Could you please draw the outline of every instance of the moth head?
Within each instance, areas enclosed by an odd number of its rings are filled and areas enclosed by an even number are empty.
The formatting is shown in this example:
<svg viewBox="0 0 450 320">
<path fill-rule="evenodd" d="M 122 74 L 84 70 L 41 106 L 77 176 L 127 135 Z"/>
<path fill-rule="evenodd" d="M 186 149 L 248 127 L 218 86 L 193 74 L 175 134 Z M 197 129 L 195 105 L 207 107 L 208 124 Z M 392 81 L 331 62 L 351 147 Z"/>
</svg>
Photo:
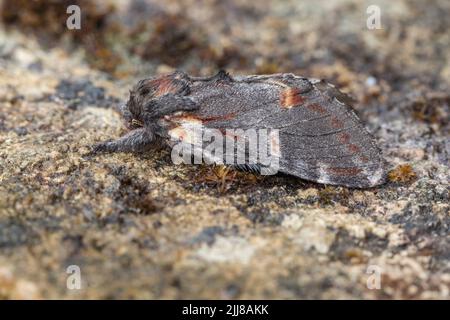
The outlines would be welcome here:
<svg viewBox="0 0 450 320">
<path fill-rule="evenodd" d="M 187 94 L 189 89 L 187 75 L 179 71 L 176 71 L 172 73 L 146 79 L 140 80 L 130 92 L 130 96 L 126 106 L 127 109 L 130 113 L 135 123 L 144 123 L 144 115 L 147 110 L 147 106 L 152 105 L 151 102 L 166 94 Z"/>
</svg>

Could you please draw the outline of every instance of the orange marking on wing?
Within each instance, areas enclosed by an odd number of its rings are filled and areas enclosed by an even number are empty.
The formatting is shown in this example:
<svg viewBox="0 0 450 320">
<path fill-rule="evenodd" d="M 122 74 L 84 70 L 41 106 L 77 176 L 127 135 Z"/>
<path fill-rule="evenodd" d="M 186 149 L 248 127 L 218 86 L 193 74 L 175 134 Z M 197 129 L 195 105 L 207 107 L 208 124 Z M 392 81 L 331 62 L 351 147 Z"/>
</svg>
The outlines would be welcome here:
<svg viewBox="0 0 450 320">
<path fill-rule="evenodd" d="M 343 125 L 342 121 L 337 118 L 338 117 L 333 117 L 331 120 L 331 126 L 334 128 L 343 128 Z"/>
<path fill-rule="evenodd" d="M 187 138 L 188 134 L 184 128 L 180 127 L 174 127 L 173 129 L 169 130 L 169 135 L 172 137 L 181 141 L 183 141 Z"/>
<path fill-rule="evenodd" d="M 321 114 L 323 114 L 327 113 L 326 109 L 322 106 L 318 104 L 314 103 L 315 104 L 311 104 L 306 107 L 312 111 L 317 112 Z"/>
<path fill-rule="evenodd" d="M 343 133 L 339 135 L 339 141 L 344 144 L 350 143 L 349 142 L 351 137 L 350 136 L 348 133 Z"/>
<path fill-rule="evenodd" d="M 347 146 L 348 150 L 354 153 L 358 153 L 361 150 L 360 147 L 354 144 L 348 144 Z"/>
<path fill-rule="evenodd" d="M 230 120 L 234 118 L 235 114 L 233 113 L 229 113 L 231 114 L 219 115 L 221 116 L 202 117 L 192 114 L 188 114 L 174 115 L 166 116 L 166 119 L 173 121 L 185 121 L 200 122 L 205 123 L 224 120 Z"/>
<path fill-rule="evenodd" d="M 358 168 L 346 168 L 334 167 L 330 167 L 332 168 L 327 168 L 326 171 L 332 174 L 343 176 L 349 176 L 356 175 L 362 171 L 362 169 Z"/>
<path fill-rule="evenodd" d="M 187 122 L 198 123 L 202 123 L 202 119 L 195 115 L 191 114 L 182 114 L 180 115 L 171 115 L 165 116 L 165 119 L 174 122 L 183 122 L 183 121 Z"/>
<path fill-rule="evenodd" d="M 204 117 L 200 117 L 199 119 L 206 123 L 211 122 L 225 120 L 230 120 L 234 118 L 235 116 L 234 112 L 233 113 L 227 114 L 219 116 Z"/>
<path fill-rule="evenodd" d="M 360 157 L 359 155 L 359 159 L 364 163 L 366 163 L 370 160 L 365 156 L 361 155 Z"/>
<path fill-rule="evenodd" d="M 300 90 L 297 88 L 288 88 L 280 92 L 280 103 L 281 107 L 286 108 L 290 108 L 303 104 L 304 100 L 304 99 L 300 94 Z"/>
</svg>

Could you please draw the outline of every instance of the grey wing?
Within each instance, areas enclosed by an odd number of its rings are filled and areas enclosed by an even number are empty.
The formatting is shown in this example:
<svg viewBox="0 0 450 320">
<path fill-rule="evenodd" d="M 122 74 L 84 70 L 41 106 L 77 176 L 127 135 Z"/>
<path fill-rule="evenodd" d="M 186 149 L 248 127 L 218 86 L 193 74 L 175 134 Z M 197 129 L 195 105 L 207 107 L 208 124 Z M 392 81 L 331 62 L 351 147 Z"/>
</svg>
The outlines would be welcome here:
<svg viewBox="0 0 450 320">
<path fill-rule="evenodd" d="M 364 188 L 379 185 L 385 181 L 385 162 L 375 140 L 367 130 L 349 105 L 350 100 L 347 96 L 324 81 L 313 83 L 314 89 L 301 95 L 300 103 L 288 110 L 291 115 L 291 120 L 284 123 L 279 123 L 281 154 L 280 171 L 298 176 L 305 179 L 327 184 Z"/>
<path fill-rule="evenodd" d="M 321 183 L 354 187 L 370 187 L 383 183 L 385 179 L 385 163 L 373 138 L 365 128 L 350 106 L 351 101 L 347 96 L 324 81 L 310 80 L 290 74 L 281 74 L 266 76 L 235 77 L 236 83 L 229 87 L 228 92 L 222 87 L 210 102 L 203 104 L 210 106 L 202 114 L 206 119 L 212 115 L 220 115 L 205 124 L 209 127 L 219 128 L 261 129 L 266 128 L 279 130 L 279 171 L 305 179 Z"/>
</svg>

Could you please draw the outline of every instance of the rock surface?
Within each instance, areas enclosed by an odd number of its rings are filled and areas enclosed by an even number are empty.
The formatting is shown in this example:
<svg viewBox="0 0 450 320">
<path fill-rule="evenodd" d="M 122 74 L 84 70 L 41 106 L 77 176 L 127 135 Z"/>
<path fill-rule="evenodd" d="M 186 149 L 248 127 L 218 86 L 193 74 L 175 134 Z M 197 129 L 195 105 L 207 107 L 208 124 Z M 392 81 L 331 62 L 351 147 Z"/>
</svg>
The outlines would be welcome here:
<svg viewBox="0 0 450 320">
<path fill-rule="evenodd" d="M 380 6 L 383 30 L 366 29 L 367 5 L 359 1 L 266 1 L 266 6 L 239 1 L 188 2 L 169 1 L 166 8 L 153 2 L 137 1 L 130 8 L 127 2 L 113 2 L 119 26 L 116 38 L 102 40 L 102 54 L 92 50 L 84 38 L 55 35 L 44 29 L 33 35 L 27 31 L 27 21 L 3 20 L 0 35 L 0 298 L 196 298 L 241 299 L 356 298 L 421 299 L 450 297 L 450 145 L 449 141 L 450 67 L 449 1 L 370 1 Z M 208 75 L 223 67 L 233 74 L 287 72 L 327 79 L 357 98 L 356 111 L 377 138 L 392 169 L 403 164 L 386 186 L 365 190 L 317 185 L 286 176 L 256 177 L 251 174 L 201 166 L 174 166 L 167 150 L 142 155 L 122 154 L 90 156 L 91 144 L 121 135 L 125 130 L 114 106 L 127 99 L 128 90 L 140 78 L 176 68 L 198 75 Z M 81 290 L 69 290 L 67 267 L 75 265 L 81 269 Z M 153 17 L 147 26 L 138 23 L 147 15 Z M 41 35 L 52 34 L 51 46 Z M 127 42 L 140 29 L 140 39 Z M 112 31 L 94 30 L 102 35 Z"/>
</svg>

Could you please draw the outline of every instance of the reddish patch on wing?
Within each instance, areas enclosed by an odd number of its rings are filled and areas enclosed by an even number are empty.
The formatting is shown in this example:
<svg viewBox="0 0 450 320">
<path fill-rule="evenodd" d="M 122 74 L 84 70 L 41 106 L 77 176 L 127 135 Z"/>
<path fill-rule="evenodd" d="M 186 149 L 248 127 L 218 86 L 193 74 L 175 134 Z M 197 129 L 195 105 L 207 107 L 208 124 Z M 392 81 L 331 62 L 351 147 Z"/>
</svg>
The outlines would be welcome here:
<svg viewBox="0 0 450 320">
<path fill-rule="evenodd" d="M 359 155 L 359 160 L 360 158 L 361 162 L 366 163 L 369 161 L 368 157 L 367 157 L 363 155 L 361 155 L 360 157 Z"/>
<path fill-rule="evenodd" d="M 218 116 L 204 117 L 200 117 L 201 120 L 205 123 L 218 121 L 229 120 L 233 119 L 235 116 L 234 112 L 229 114 L 227 114 Z"/>
<path fill-rule="evenodd" d="M 286 108 L 290 108 L 303 104 L 304 100 L 300 93 L 300 89 L 296 88 L 288 88 L 280 92 L 280 103 L 281 107 Z"/>
<path fill-rule="evenodd" d="M 322 114 L 326 114 L 327 113 L 326 109 L 322 106 L 318 104 L 314 103 L 315 104 L 311 104 L 307 106 L 308 109 L 315 112 Z"/>
<path fill-rule="evenodd" d="M 362 169 L 354 167 L 355 168 L 349 167 L 351 168 L 332 167 L 331 168 L 327 168 L 326 171 L 331 174 L 342 176 L 351 176 L 359 174 L 362 170 Z"/>
<path fill-rule="evenodd" d="M 171 121 L 185 121 L 198 122 L 202 122 L 202 119 L 199 117 L 193 114 L 183 114 L 179 115 L 169 115 L 164 118 Z"/>
<path fill-rule="evenodd" d="M 340 121 L 337 117 L 333 117 L 331 120 L 331 126 L 334 128 L 338 128 L 336 129 L 343 128 L 343 124 L 341 120 Z"/>
<path fill-rule="evenodd" d="M 341 143 L 345 144 L 349 143 L 351 138 L 349 134 L 347 133 L 343 133 L 339 135 L 339 138 L 338 138 Z"/>
<path fill-rule="evenodd" d="M 174 138 L 178 139 L 181 141 L 185 141 L 188 136 L 188 134 L 186 130 L 180 126 L 175 126 L 169 130 L 169 135 Z"/>
<path fill-rule="evenodd" d="M 361 148 L 360 150 L 360 147 L 354 144 L 348 144 L 347 146 L 348 150 L 354 153 L 356 153 L 360 152 Z"/>
<path fill-rule="evenodd" d="M 178 121 L 182 120 L 191 121 L 199 121 L 203 123 L 207 123 L 216 121 L 229 120 L 233 119 L 236 115 L 233 113 L 218 116 L 204 117 L 198 116 L 194 114 L 191 114 L 187 113 L 189 114 L 173 115 L 167 116 L 166 118 L 173 121 Z"/>
</svg>

